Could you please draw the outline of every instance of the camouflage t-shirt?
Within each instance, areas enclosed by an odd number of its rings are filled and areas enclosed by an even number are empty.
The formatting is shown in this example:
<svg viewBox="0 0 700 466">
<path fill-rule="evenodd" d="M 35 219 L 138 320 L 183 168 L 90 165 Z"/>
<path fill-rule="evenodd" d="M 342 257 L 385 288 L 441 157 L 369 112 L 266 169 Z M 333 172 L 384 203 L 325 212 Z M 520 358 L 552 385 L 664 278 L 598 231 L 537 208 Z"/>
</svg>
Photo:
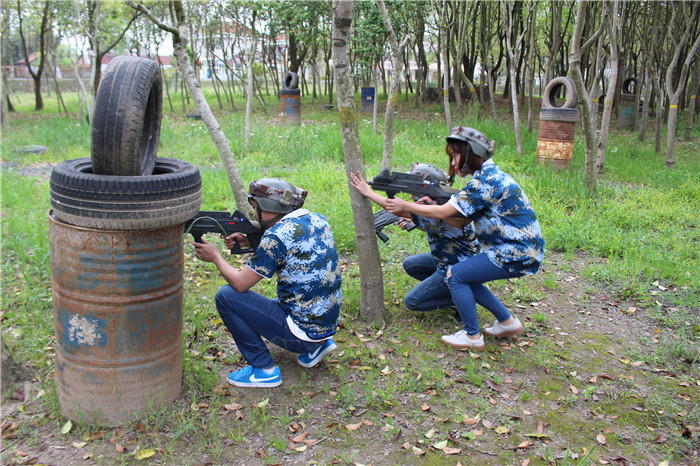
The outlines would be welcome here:
<svg viewBox="0 0 700 466">
<path fill-rule="evenodd" d="M 332 335 L 336 329 L 342 297 L 340 265 L 330 226 L 324 217 L 316 213 L 311 213 L 305 209 L 298 209 L 287 215 L 263 233 L 260 245 L 246 265 L 260 275 L 269 279 L 277 272 L 277 292 L 279 303 L 296 325 L 313 338 Z"/>
<path fill-rule="evenodd" d="M 543 260 L 544 242 L 539 222 L 528 198 L 514 179 L 489 160 L 473 176 L 464 189 L 453 195 L 449 202 L 459 211 L 468 217 L 472 218 L 478 240 L 483 250 L 493 263 L 512 273 L 534 274 L 538 271 Z"/>
<path fill-rule="evenodd" d="M 426 232 L 428 242 L 431 254 L 438 263 L 438 268 L 445 273 L 449 267 L 480 252 L 480 247 L 475 235 L 474 229 L 472 225 L 468 224 L 462 228 L 453 227 L 442 220 L 419 216 L 412 213 L 412 219 L 416 227 Z"/>
</svg>

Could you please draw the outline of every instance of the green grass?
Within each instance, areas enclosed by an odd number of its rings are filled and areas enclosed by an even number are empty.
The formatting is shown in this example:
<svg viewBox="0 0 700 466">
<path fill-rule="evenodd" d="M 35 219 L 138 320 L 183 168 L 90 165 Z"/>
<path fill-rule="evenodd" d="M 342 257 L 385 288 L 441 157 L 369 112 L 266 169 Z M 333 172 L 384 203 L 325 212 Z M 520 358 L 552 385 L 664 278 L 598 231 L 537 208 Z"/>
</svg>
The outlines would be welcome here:
<svg viewBox="0 0 700 466">
<path fill-rule="evenodd" d="M 414 282 L 402 272 L 401 258 L 427 249 L 427 243 L 421 234 L 387 227 L 390 242 L 380 245 L 387 307 L 383 322 L 367 325 L 358 322 L 360 295 L 353 224 L 337 112 L 325 112 L 304 98 L 302 126 L 284 126 L 277 101 L 269 97 L 265 114 L 256 102 L 250 149 L 243 150 L 243 102 L 237 102 L 237 112 L 214 110 L 229 140 L 243 180 L 280 176 L 309 191 L 306 207 L 329 218 L 345 269 L 339 363 L 327 366 L 325 378 L 309 370 L 281 391 L 293 401 L 256 408 L 269 394 L 220 395 L 221 370 L 242 363 L 213 307 L 212 296 L 224 282 L 212 265 L 194 261 L 186 248 L 183 344 L 183 394 L 172 407 L 148 410 L 147 423 L 166 435 L 154 437 L 129 430 L 143 448 L 158 448 L 164 462 L 179 462 L 183 443 L 196 451 L 209 451 L 208 461 L 225 462 L 231 458 L 231 445 L 250 456 L 248 438 L 271 432 L 258 446 L 268 454 L 267 462 L 277 462 L 288 453 L 288 426 L 294 422 L 309 422 L 330 437 L 348 433 L 343 425 L 368 420 L 389 429 L 377 432 L 383 444 L 402 433 L 402 440 L 427 450 L 426 424 L 452 418 L 453 437 L 467 440 L 471 431 L 459 423 L 463 414 L 482 415 L 521 434 L 535 431 L 516 413 L 489 414 L 494 408 L 485 396 L 492 382 L 508 388 L 511 372 L 550 377 L 514 393 L 513 401 L 556 405 L 559 410 L 608 414 L 614 409 L 634 415 L 638 395 L 625 379 L 585 389 L 576 397 L 568 389 L 572 371 L 584 375 L 586 362 L 570 360 L 572 348 L 556 346 L 551 309 L 530 306 L 563 289 L 561 273 L 568 273 L 568 262 L 584 257 L 588 260 L 580 279 L 586 281 L 577 305 L 584 306 L 603 288 L 611 291 L 609 300 L 631 300 L 660 327 L 658 342 L 628 357 L 677 372 L 678 380 L 653 380 L 664 385 L 649 401 L 649 412 L 634 427 L 644 432 L 644 424 L 678 432 L 676 413 L 685 410 L 686 425 L 697 425 L 698 413 L 676 396 L 679 382 L 696 388 L 700 305 L 697 213 L 700 208 L 700 126 L 693 129 L 694 141 L 678 143 L 676 168 L 667 171 L 662 158 L 653 152 L 653 141 L 640 143 L 628 133 L 613 130 L 605 173 L 594 197 L 586 191 L 583 176 L 583 148 L 578 127 L 572 169 L 562 171 L 536 165 L 537 134 L 523 133 L 525 155 L 518 157 L 511 125 L 505 120 L 494 124 L 488 111 L 453 123 L 477 127 L 497 142 L 495 161 L 521 184 L 535 207 L 542 225 L 547 248 L 544 267 L 538 277 L 493 283 L 493 288 L 508 306 L 521 308 L 531 346 L 504 348 L 490 341 L 482 358 L 448 351 L 439 342 L 440 332 L 451 333 L 459 326 L 452 310 L 417 315 L 403 310 L 402 298 Z M 19 110 L 3 130 L 1 186 L 2 336 L 17 358 L 35 368 L 47 396 L 33 409 L 50 413 L 44 424 L 60 426 L 64 422 L 52 388 L 53 352 L 48 226 L 49 186 L 47 176 L 25 176 L 16 169 L 37 168 L 90 154 L 90 127 L 73 116 L 56 116 L 55 102 L 47 98 L 47 111 L 34 113 L 31 96 L 20 95 L 15 103 Z M 185 119 L 186 110 L 164 113 L 159 155 L 190 161 L 200 166 L 203 182 L 203 210 L 230 210 L 236 207 L 217 152 L 202 122 Z M 400 97 L 401 110 L 395 124 L 393 169 L 406 170 L 416 161 L 447 167 L 444 140 L 447 128 L 435 104 L 417 111 Z M 358 113 L 367 177 L 379 172 L 383 134 L 373 134 L 371 114 Z M 693 447 L 678 433 L 666 444 L 649 446 L 674 459 Z M 333 452 L 338 458 L 355 458 L 369 426 L 342 438 L 349 449 Z M 243 402 L 242 421 L 222 416 L 222 405 Z M 47 145 L 48 151 L 43 155 L 25 154 L 12 150 L 19 145 Z M 587 336 L 597 364 L 604 360 L 610 340 L 593 345 Z M 256 284 L 256 290 L 270 296 L 275 290 L 274 280 Z M 512 436 L 497 447 L 506 451 L 519 443 Z M 564 300 L 558 312 L 579 313 Z M 556 253 L 562 262 L 555 268 L 546 261 Z M 298 399 L 297 392 L 315 392 L 315 397 Z M 75 427 L 77 437 L 91 431 L 86 427 Z M 431 456 L 424 459 L 443 464 L 445 457 Z M 576 462 L 567 456 L 563 464 L 581 464 L 584 454 Z M 582 439 L 590 453 L 595 439 Z M 493 318 L 480 308 L 480 321 Z M 603 400 L 597 405 L 590 400 L 593 392 Z M 117 461 L 133 462 L 128 452 Z M 423 400 L 431 407 L 427 414 L 420 405 Z M 569 445 L 580 443 L 572 433 Z M 68 95 L 73 111 L 77 101 Z"/>
</svg>

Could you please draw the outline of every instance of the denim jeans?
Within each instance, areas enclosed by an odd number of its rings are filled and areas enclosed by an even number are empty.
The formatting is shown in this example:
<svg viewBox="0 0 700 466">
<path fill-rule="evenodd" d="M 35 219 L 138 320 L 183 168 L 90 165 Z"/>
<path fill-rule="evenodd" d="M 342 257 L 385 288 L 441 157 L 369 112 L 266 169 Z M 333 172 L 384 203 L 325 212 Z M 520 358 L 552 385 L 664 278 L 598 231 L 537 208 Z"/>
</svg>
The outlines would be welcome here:
<svg viewBox="0 0 700 466">
<path fill-rule="evenodd" d="M 430 253 L 422 253 L 409 256 L 403 261 L 403 267 L 408 275 L 421 281 L 404 297 L 404 303 L 409 310 L 422 312 L 448 308 L 452 306 L 452 298 L 448 287 L 445 281 L 446 272 L 438 269 L 438 263 Z"/>
<path fill-rule="evenodd" d="M 238 292 L 231 285 L 225 285 L 218 290 L 215 299 L 217 309 L 224 323 L 231 334 L 240 352 L 249 365 L 259 368 L 268 368 L 276 365 L 262 337 L 274 344 L 286 350 L 296 353 L 306 353 L 311 352 L 318 348 L 322 343 L 309 342 L 301 340 L 291 333 L 286 321 L 287 316 L 283 309 L 276 300 L 267 298 L 259 294 L 249 290 L 243 293 Z"/>
<path fill-rule="evenodd" d="M 451 269 L 451 275 L 447 281 L 453 300 L 463 322 L 464 328 L 469 335 L 478 335 L 480 331 L 476 309 L 477 303 L 485 308 L 493 314 L 500 323 L 511 317 L 510 313 L 504 306 L 483 283 L 501 279 L 515 278 L 524 275 L 520 273 L 511 273 L 493 264 L 488 258 L 484 252 L 456 264 Z"/>
</svg>

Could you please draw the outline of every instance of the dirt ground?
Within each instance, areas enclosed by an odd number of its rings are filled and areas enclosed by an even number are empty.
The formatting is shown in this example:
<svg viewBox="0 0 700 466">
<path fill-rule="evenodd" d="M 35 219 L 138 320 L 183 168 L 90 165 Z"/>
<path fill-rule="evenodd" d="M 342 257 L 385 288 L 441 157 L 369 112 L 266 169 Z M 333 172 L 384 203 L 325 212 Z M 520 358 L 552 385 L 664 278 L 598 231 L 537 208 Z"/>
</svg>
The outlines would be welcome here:
<svg viewBox="0 0 700 466">
<path fill-rule="evenodd" d="M 664 459 L 676 457 L 667 464 L 700 464 L 698 413 L 700 397 L 700 370 L 697 357 L 665 367 L 649 356 L 674 339 L 674 329 L 661 327 L 645 305 L 623 299 L 615 291 L 582 275 L 587 262 L 601 259 L 578 255 L 570 260 L 559 254 L 549 254 L 545 269 L 557 285 L 545 287 L 543 274 L 531 278 L 530 289 L 541 290 L 535 298 L 513 300 L 509 304 L 527 327 L 521 338 L 487 342 L 486 353 L 455 352 L 439 343 L 439 336 L 459 328 L 451 310 L 425 315 L 398 312 L 382 330 L 356 321 L 346 321 L 336 339 L 339 349 L 317 368 L 301 369 L 292 355 L 275 348 L 273 355 L 281 366 L 284 384 L 278 389 L 237 389 L 223 384 L 226 373 L 237 368 L 240 361 L 217 358 L 209 366 L 220 379 L 213 394 L 195 399 L 186 386 L 171 408 L 175 412 L 196 411 L 195 421 L 168 425 L 155 417 L 122 427 L 101 429 L 77 429 L 61 434 L 66 419 L 51 414 L 37 383 L 26 383 L 24 393 L 2 399 L 2 464 L 251 464 L 585 464 L 586 453 L 595 464 L 663 464 Z M 655 304 L 661 312 L 674 312 L 669 296 L 675 291 L 660 284 Z M 225 332 L 219 330 L 216 343 L 227 353 L 237 354 Z M 511 291 L 508 284 L 496 293 L 503 298 Z"/>
</svg>

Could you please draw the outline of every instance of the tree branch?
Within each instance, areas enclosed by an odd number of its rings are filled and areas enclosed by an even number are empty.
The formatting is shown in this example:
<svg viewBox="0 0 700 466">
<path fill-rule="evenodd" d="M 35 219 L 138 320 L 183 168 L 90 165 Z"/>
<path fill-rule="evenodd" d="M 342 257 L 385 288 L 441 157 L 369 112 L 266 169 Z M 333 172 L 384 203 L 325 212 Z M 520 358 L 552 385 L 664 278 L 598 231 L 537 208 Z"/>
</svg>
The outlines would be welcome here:
<svg viewBox="0 0 700 466">
<path fill-rule="evenodd" d="M 175 27 L 170 26 L 161 21 L 147 9 L 144 5 L 140 3 L 136 3 L 132 0 L 127 0 L 126 4 L 135 10 L 142 13 L 152 21 L 159 28 L 174 35 L 175 36 L 179 36 L 179 30 Z"/>
</svg>

